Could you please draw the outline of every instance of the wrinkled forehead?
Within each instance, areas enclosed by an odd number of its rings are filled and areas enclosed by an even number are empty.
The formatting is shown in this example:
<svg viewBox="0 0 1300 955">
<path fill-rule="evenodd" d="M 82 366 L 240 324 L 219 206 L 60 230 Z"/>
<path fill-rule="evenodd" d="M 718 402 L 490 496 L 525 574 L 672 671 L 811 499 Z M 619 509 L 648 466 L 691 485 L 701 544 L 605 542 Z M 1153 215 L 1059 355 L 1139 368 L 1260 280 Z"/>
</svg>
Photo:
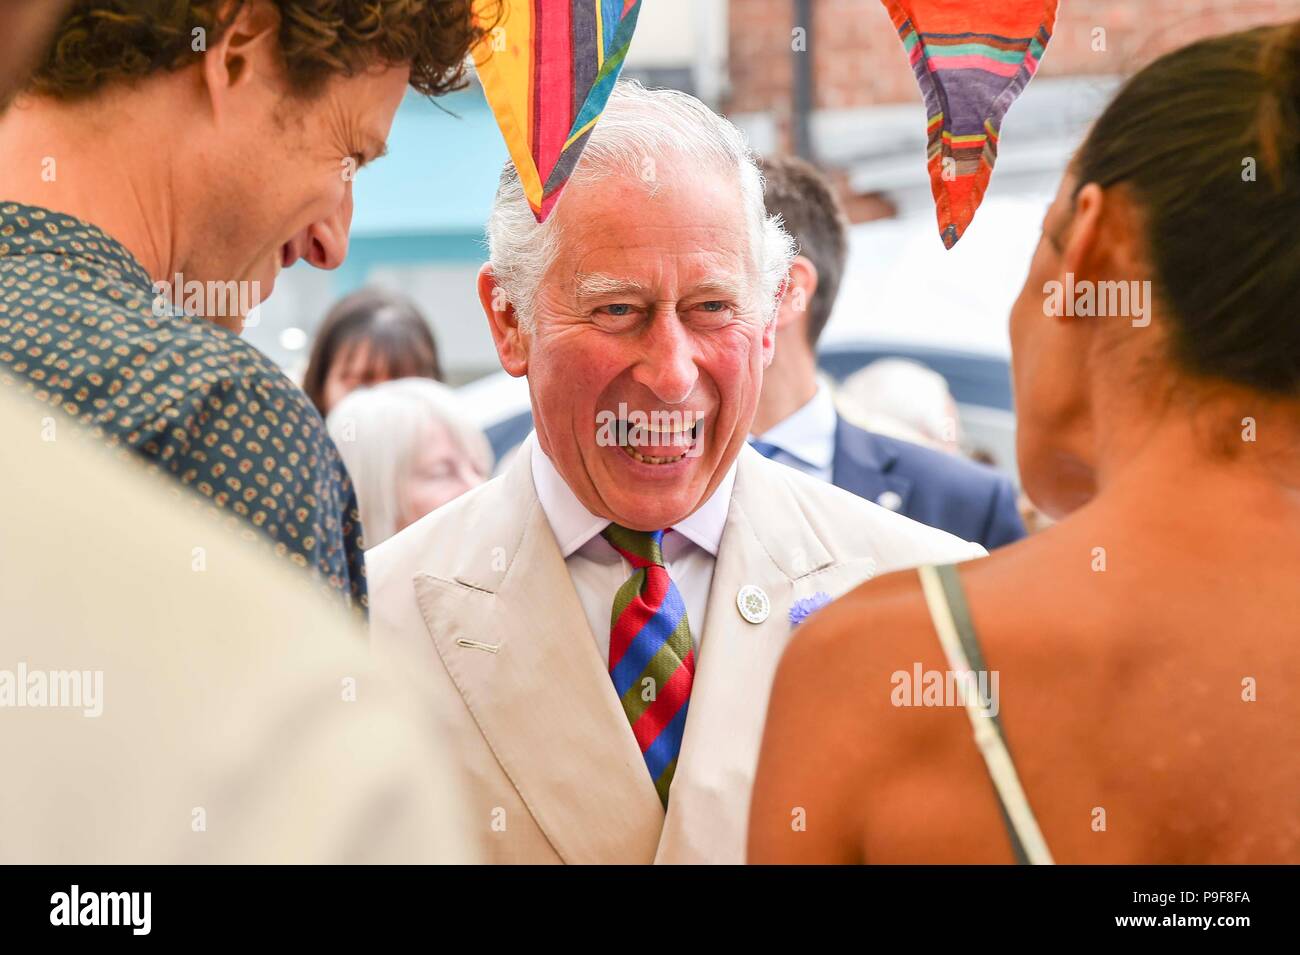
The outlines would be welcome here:
<svg viewBox="0 0 1300 955">
<path fill-rule="evenodd" d="M 575 289 L 580 275 L 586 289 L 628 280 L 651 286 L 707 282 L 743 291 L 757 280 L 759 251 L 753 247 L 756 234 L 737 172 L 717 170 L 685 159 L 660 159 L 637 172 L 614 168 L 571 182 L 553 214 L 560 238 L 557 253 L 546 278 Z"/>
</svg>

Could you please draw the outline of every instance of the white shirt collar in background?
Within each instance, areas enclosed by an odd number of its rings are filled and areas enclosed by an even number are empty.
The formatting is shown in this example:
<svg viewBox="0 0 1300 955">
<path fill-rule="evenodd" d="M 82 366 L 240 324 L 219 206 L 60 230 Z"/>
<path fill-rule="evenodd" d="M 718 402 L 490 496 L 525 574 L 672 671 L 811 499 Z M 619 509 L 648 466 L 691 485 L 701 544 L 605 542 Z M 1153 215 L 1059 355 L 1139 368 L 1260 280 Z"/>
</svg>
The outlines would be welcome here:
<svg viewBox="0 0 1300 955">
<path fill-rule="evenodd" d="M 824 380 L 819 380 L 815 395 L 800 408 L 757 438 L 777 447 L 782 456 L 777 459 L 825 480 L 831 477 L 835 446 L 837 414 L 831 390 Z"/>
</svg>

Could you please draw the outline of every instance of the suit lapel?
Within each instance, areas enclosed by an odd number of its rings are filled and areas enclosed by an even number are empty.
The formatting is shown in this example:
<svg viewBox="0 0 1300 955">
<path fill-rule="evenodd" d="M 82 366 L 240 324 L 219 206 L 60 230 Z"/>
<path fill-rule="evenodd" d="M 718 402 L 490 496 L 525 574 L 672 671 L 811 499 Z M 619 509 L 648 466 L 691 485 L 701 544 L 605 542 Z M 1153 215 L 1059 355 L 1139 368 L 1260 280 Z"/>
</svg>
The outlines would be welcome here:
<svg viewBox="0 0 1300 955">
<path fill-rule="evenodd" d="M 468 554 L 450 580 L 421 573 L 414 581 L 421 613 L 442 661 L 496 757 L 536 821 L 563 860 L 570 863 L 648 862 L 653 859 L 662 829 L 663 810 L 610 679 L 592 639 L 587 620 L 533 486 L 526 445 L 502 482 L 501 507 L 486 511 L 474 537 L 483 543 L 478 554 Z"/>
<path fill-rule="evenodd" d="M 865 499 L 878 503 L 882 494 L 890 490 L 899 496 L 901 503 L 895 510 L 906 510 L 913 484 L 910 480 L 891 471 L 896 456 L 874 439 L 871 433 L 851 425 L 841 417 L 837 416 L 832 473 L 832 483 Z"/>
</svg>

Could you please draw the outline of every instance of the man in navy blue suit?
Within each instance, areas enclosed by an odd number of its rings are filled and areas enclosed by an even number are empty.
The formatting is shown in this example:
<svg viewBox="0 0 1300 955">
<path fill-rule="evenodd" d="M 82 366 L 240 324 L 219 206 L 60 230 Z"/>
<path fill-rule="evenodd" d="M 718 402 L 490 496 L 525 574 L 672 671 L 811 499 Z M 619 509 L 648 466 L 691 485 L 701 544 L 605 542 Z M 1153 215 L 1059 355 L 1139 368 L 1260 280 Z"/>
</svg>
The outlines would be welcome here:
<svg viewBox="0 0 1300 955">
<path fill-rule="evenodd" d="M 863 430 L 847 422 L 837 412 L 828 386 L 817 377 L 815 346 L 831 312 L 847 259 L 847 220 L 828 181 L 811 165 L 793 157 L 763 159 L 766 209 L 782 216 L 787 230 L 796 238 L 799 253 L 790 270 L 791 289 L 778 314 L 776 355 L 766 373 L 758 410 L 753 425 L 753 444 L 760 452 L 912 518 L 992 549 L 1026 535 L 1017 507 L 1017 494 L 1010 480 L 988 467 L 917 444 Z"/>
</svg>

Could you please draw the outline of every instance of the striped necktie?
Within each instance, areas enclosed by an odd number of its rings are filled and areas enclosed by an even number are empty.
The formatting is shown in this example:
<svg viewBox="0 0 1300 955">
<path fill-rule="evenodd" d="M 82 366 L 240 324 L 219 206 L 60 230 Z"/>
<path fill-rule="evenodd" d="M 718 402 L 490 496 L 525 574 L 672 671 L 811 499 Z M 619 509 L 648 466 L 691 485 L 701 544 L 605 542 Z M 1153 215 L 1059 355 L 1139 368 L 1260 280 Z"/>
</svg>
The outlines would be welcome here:
<svg viewBox="0 0 1300 955">
<path fill-rule="evenodd" d="M 634 531 L 612 523 L 601 534 L 634 568 L 633 574 L 617 591 L 612 608 L 609 665 L 611 677 L 662 803 L 666 807 L 682 739 L 695 667 L 693 647 L 684 601 L 665 568 L 661 547 L 664 531 Z"/>
</svg>

